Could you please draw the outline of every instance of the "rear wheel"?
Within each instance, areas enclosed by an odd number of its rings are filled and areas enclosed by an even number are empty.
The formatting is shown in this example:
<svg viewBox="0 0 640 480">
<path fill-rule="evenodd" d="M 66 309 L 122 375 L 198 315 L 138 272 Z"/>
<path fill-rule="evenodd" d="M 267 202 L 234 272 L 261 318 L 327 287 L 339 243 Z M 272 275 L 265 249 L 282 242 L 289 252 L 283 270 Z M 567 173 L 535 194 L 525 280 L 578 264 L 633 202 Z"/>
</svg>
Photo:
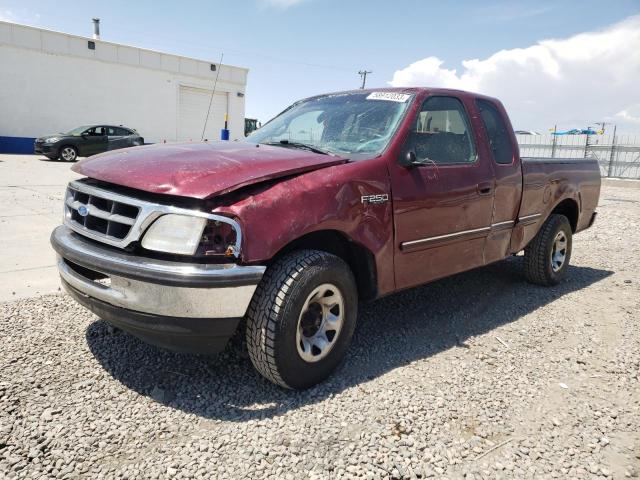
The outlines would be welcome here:
<svg viewBox="0 0 640 480">
<path fill-rule="evenodd" d="M 302 250 L 287 255 L 272 265 L 265 274 L 255 293 L 247 313 L 246 339 L 250 358 L 256 369 L 269 380 L 283 387 L 294 389 L 306 389 L 326 379 L 344 358 L 355 327 L 357 312 L 357 289 L 353 275 L 347 264 L 338 257 L 324 252 L 312 250 Z"/>
<path fill-rule="evenodd" d="M 60 149 L 59 158 L 62 160 L 71 162 L 76 160 L 78 155 L 78 151 L 77 151 L 76 147 L 68 145 L 64 146 Z"/>
<path fill-rule="evenodd" d="M 556 285 L 566 276 L 571 255 L 572 245 L 572 230 L 568 219 L 563 215 L 553 214 L 547 220 L 534 238 L 525 249 L 525 275 L 528 281 L 545 286 Z"/>
</svg>

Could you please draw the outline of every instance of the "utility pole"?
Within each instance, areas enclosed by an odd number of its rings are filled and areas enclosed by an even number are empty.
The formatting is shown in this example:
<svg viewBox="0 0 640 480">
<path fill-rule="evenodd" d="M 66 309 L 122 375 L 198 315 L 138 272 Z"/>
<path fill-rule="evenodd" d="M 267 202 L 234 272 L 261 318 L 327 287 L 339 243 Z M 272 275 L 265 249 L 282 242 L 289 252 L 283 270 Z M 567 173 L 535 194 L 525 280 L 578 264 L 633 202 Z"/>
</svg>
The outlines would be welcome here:
<svg viewBox="0 0 640 480">
<path fill-rule="evenodd" d="M 361 70 L 357 73 L 361 76 L 362 80 L 362 84 L 361 89 L 364 89 L 366 84 L 366 79 L 367 75 L 373 73 L 372 71 L 362 70 Z"/>
<path fill-rule="evenodd" d="M 605 122 L 596 122 L 596 125 L 601 125 L 601 130 L 604 135 L 605 132 L 605 126 L 608 124 Z"/>
</svg>

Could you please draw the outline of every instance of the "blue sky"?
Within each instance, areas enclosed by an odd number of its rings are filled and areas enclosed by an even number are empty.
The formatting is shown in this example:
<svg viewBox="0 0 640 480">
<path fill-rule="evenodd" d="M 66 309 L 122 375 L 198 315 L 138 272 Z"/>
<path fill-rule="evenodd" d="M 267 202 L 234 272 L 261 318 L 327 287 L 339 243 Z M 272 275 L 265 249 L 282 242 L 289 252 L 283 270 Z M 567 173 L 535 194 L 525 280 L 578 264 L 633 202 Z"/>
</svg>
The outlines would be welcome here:
<svg viewBox="0 0 640 480">
<path fill-rule="evenodd" d="M 360 80 L 357 71 L 363 68 L 373 71 L 367 86 L 386 86 L 394 77 L 394 73 L 421 59 L 436 57 L 442 61 L 442 68 L 460 70 L 462 60 L 487 58 L 500 50 L 529 47 L 546 38 L 567 38 L 580 33 L 604 28 L 640 12 L 640 0 L 598 1 L 422 1 L 272 0 L 198 1 L 165 2 L 139 1 L 0 0 L 0 18 L 86 36 L 92 33 L 91 17 L 100 16 L 102 39 L 216 61 L 224 51 L 224 62 L 249 68 L 246 114 L 264 121 L 298 98 L 318 93 L 358 87 Z"/>
</svg>

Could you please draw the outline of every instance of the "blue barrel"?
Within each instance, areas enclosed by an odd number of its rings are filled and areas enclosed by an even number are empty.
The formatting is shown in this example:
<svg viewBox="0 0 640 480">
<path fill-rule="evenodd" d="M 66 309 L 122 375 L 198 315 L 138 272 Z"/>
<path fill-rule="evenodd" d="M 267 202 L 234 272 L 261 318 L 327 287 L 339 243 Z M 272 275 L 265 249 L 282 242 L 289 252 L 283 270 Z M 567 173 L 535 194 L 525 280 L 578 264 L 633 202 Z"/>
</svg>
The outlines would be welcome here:
<svg viewBox="0 0 640 480">
<path fill-rule="evenodd" d="M 230 132 L 228 129 L 221 129 L 221 137 L 220 135 L 221 140 L 229 141 Z"/>
</svg>

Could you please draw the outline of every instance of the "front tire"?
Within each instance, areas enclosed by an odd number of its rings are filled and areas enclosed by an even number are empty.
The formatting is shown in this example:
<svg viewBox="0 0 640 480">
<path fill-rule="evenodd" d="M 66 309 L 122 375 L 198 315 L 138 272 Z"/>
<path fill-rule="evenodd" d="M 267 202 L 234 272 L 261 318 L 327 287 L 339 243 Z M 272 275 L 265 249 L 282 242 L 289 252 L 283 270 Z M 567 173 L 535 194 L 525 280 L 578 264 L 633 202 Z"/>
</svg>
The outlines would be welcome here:
<svg viewBox="0 0 640 480">
<path fill-rule="evenodd" d="M 288 254 L 270 266 L 257 288 L 246 315 L 247 324 L 246 333 L 248 352 L 253 365 L 263 376 L 282 387 L 299 390 L 308 388 L 326 379 L 343 360 L 355 328 L 358 301 L 356 284 L 351 270 L 341 258 L 325 252 L 313 250 L 302 250 Z"/>
<path fill-rule="evenodd" d="M 63 146 L 60 150 L 59 155 L 59 159 L 68 162 L 72 162 L 77 160 L 78 152 L 77 148 L 68 144 L 67 146 Z"/>
<path fill-rule="evenodd" d="M 553 213 L 546 221 L 533 239 L 525 249 L 524 254 L 524 270 L 527 280 L 532 283 L 545 286 L 552 286 L 557 284 L 565 278 L 567 273 L 572 249 L 572 228 L 566 216 Z"/>
</svg>

